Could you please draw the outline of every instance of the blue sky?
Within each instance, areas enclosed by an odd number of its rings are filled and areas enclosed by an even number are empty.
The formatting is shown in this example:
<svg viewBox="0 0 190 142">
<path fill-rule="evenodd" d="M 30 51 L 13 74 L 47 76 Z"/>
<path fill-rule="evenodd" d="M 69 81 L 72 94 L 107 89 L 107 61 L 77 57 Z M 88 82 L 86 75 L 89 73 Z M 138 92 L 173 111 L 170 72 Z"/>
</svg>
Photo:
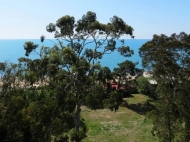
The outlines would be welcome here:
<svg viewBox="0 0 190 142">
<path fill-rule="evenodd" d="M 165 34 L 169 36 L 173 33 L 179 33 L 183 31 L 190 34 L 190 0 L 124 0 L 0 0 L 0 39 L 39 39 L 40 35 L 44 35 L 48 38 L 53 38 L 53 34 L 46 32 L 46 26 L 50 23 L 55 23 L 57 19 L 65 15 L 69 15 L 74 16 L 76 20 L 80 19 L 87 11 L 91 11 L 96 12 L 97 18 L 100 22 L 105 23 L 109 22 L 109 19 L 115 15 L 123 19 L 126 23 L 134 28 L 134 34 L 137 39 L 151 39 L 154 34 Z"/>
</svg>

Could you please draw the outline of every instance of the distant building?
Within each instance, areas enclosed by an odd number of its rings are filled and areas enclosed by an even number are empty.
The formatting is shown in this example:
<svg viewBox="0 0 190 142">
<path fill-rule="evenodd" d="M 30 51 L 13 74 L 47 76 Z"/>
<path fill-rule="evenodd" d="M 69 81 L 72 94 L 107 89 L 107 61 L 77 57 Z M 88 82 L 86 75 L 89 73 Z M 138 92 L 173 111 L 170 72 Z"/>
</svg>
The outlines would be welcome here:
<svg viewBox="0 0 190 142">
<path fill-rule="evenodd" d="M 143 72 L 143 77 L 149 78 L 150 77 L 152 77 L 152 74 L 148 72 Z M 157 84 L 157 81 L 153 79 L 150 79 L 149 82 L 149 83 L 155 85 L 153 84 Z"/>
</svg>

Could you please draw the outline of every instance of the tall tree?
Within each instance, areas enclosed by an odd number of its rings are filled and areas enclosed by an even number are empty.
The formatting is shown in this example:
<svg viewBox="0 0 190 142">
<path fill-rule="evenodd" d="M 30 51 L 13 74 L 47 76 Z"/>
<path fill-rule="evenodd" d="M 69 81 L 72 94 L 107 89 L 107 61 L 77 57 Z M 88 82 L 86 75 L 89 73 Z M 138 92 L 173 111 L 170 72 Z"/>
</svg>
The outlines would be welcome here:
<svg viewBox="0 0 190 142">
<path fill-rule="evenodd" d="M 67 15 L 62 17 L 57 20 L 55 24 L 51 23 L 46 27 L 47 31 L 53 33 L 58 42 L 52 49 L 42 47 L 40 55 L 42 60 L 48 60 L 47 67 L 47 71 L 48 73 L 46 77 L 51 85 L 58 88 L 59 91 L 64 92 L 64 96 L 59 96 L 66 98 L 70 96 L 75 100 L 75 109 L 70 111 L 70 115 L 71 115 L 74 121 L 75 127 L 75 132 L 76 132 L 74 136 L 76 141 L 80 141 L 79 134 L 80 130 L 79 128 L 81 124 L 80 115 L 82 111 L 81 106 L 83 103 L 87 93 L 92 90 L 93 90 L 92 86 L 96 86 L 98 77 L 97 73 L 100 68 L 100 60 L 104 54 L 108 54 L 116 50 L 123 56 L 128 57 L 132 55 L 133 51 L 127 46 L 125 46 L 124 40 L 119 41 L 119 37 L 127 35 L 132 36 L 133 34 L 133 28 L 125 23 L 120 17 L 114 16 L 111 18 L 109 23 L 105 24 L 101 23 L 97 20 L 96 13 L 89 11 L 82 18 L 75 22 L 75 18 L 71 16 Z M 35 44 L 31 44 L 26 43 L 25 48 L 27 56 L 30 52 L 35 51 L 36 47 Z M 45 39 L 45 36 L 41 36 L 42 43 Z M 118 46 L 117 42 L 122 42 L 122 46 Z M 115 96 L 115 93 L 110 93 L 110 96 Z M 68 45 L 64 46 L 65 42 Z"/>
<path fill-rule="evenodd" d="M 189 97 L 190 95 L 188 90 L 190 89 L 189 86 L 190 80 L 189 82 L 190 72 L 190 35 L 182 32 L 178 35 L 173 33 L 169 38 L 165 35 L 154 35 L 152 40 L 146 43 L 139 49 L 139 53 L 142 59 L 142 63 L 145 68 L 152 72 L 153 75 L 157 82 L 158 82 L 157 93 L 159 100 L 156 102 L 160 105 L 157 105 L 157 110 L 161 110 L 157 114 L 153 114 L 154 118 L 153 120 L 154 122 L 160 118 L 164 121 L 171 121 L 167 123 L 173 125 L 168 125 L 168 130 L 164 129 L 166 125 L 162 123 L 161 124 L 155 123 L 155 127 L 157 127 L 157 133 L 159 137 L 168 139 L 168 141 L 175 141 L 180 133 L 182 138 L 178 141 L 183 141 L 187 142 L 190 140 L 189 133 L 190 128 L 189 121 L 189 115 L 190 117 L 189 108 Z M 173 126 L 175 126 L 178 122 L 182 122 L 177 125 L 179 129 L 175 128 L 176 131 L 172 131 L 174 130 Z M 166 131 L 161 136 L 161 132 Z M 171 117 L 173 119 L 167 119 Z M 183 131 L 180 130 L 183 129 Z"/>
</svg>

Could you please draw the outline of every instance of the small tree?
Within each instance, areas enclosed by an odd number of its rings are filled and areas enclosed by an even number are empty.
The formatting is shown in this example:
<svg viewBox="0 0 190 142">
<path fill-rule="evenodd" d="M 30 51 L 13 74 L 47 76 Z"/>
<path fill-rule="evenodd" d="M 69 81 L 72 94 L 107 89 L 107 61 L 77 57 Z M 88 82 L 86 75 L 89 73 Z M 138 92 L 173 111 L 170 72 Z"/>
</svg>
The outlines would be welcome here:
<svg viewBox="0 0 190 142">
<path fill-rule="evenodd" d="M 150 81 L 150 78 L 144 77 L 140 77 L 136 80 L 137 84 L 137 88 L 139 92 L 140 93 L 148 96 L 153 99 L 156 99 L 156 91 L 155 93 L 156 89 L 156 85 L 152 84 L 148 81 Z"/>
<path fill-rule="evenodd" d="M 135 63 L 131 61 L 127 60 L 126 61 L 119 63 L 118 64 L 119 67 L 118 68 L 114 68 L 113 74 L 115 81 L 117 77 L 117 82 L 119 86 L 125 86 L 124 93 L 127 94 L 131 94 L 132 90 L 137 90 L 135 89 L 131 89 L 136 87 L 133 86 L 131 82 L 136 82 L 136 77 L 140 76 L 143 72 L 143 70 L 138 68 L 136 68 L 137 62 Z"/>
</svg>

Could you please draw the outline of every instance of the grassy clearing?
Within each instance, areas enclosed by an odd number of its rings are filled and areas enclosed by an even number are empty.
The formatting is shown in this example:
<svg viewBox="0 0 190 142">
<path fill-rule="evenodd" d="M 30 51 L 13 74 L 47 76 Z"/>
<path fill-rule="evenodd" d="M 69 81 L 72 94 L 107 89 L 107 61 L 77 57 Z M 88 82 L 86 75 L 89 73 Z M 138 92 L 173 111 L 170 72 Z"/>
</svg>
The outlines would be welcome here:
<svg viewBox="0 0 190 142">
<path fill-rule="evenodd" d="M 122 107 L 121 106 L 117 112 L 111 112 L 110 110 L 106 109 L 98 110 L 94 110 L 91 112 L 84 112 L 82 113 L 82 117 L 84 118 L 88 128 L 87 138 L 84 139 L 84 142 L 157 142 L 158 140 L 156 137 L 152 136 L 151 132 L 152 124 L 149 120 L 145 120 L 145 116 L 143 115 L 147 112 L 146 103 L 147 97 L 143 95 L 136 94 L 124 99 L 128 104 Z"/>
</svg>

